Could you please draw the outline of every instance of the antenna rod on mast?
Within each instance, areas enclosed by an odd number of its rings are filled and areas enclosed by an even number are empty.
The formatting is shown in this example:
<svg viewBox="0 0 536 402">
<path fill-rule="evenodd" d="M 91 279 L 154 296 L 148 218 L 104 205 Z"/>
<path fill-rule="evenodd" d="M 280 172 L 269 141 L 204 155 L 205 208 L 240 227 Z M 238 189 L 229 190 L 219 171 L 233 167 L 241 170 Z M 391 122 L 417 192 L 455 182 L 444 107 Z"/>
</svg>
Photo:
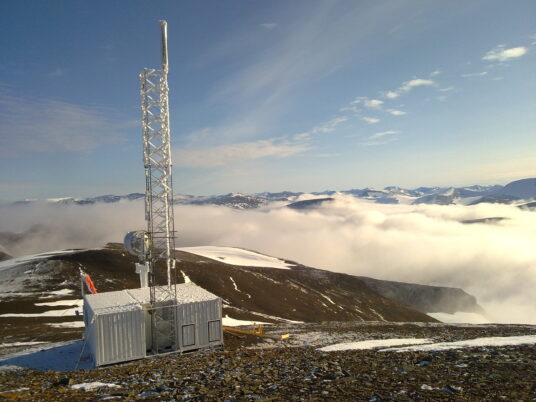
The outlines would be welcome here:
<svg viewBox="0 0 536 402">
<path fill-rule="evenodd" d="M 161 34 L 162 56 L 161 55 L 162 61 L 162 69 L 167 75 L 168 71 L 168 59 L 167 38 L 167 21 L 163 20 L 160 21 L 161 30 Z"/>
<path fill-rule="evenodd" d="M 173 306 L 177 305 L 176 274 L 174 255 L 175 241 L 173 210 L 173 194 L 168 92 L 168 80 L 167 22 L 163 19 L 160 23 L 161 31 L 161 45 L 162 69 L 143 69 L 140 75 L 141 90 L 142 127 L 144 146 L 144 160 L 146 176 L 146 195 L 145 202 L 146 208 L 147 238 L 148 252 L 143 254 L 145 263 L 149 268 L 149 277 L 152 349 L 153 354 L 158 354 L 165 350 L 177 350 L 179 339 L 176 326 L 176 312 Z M 165 271 L 167 275 L 167 284 L 163 283 Z M 166 269 L 162 266 L 158 267 L 165 260 Z"/>
</svg>

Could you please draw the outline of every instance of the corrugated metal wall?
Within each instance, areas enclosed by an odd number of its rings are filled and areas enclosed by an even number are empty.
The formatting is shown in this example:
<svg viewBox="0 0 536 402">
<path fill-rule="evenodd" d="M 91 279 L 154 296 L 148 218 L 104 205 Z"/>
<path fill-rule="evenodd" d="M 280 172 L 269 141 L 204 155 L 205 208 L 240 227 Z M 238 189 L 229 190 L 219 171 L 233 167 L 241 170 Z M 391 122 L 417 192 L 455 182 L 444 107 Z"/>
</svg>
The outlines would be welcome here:
<svg viewBox="0 0 536 402">
<path fill-rule="evenodd" d="M 180 350 L 185 351 L 223 344 L 223 335 L 221 321 L 221 299 L 185 304 L 177 306 L 177 325 L 179 326 L 178 335 L 178 342 Z"/>
<path fill-rule="evenodd" d="M 117 311 L 104 314 L 95 314 L 86 302 L 84 308 L 84 318 L 86 325 L 86 341 L 89 349 L 94 357 L 96 366 L 98 366 L 143 358 L 147 355 L 146 350 L 151 346 L 150 317 L 146 309 L 140 309 L 128 311 Z M 195 302 L 177 306 L 178 344 L 178 351 L 188 351 L 223 344 L 223 330 L 221 320 L 221 299 Z"/>
<path fill-rule="evenodd" d="M 96 349 L 95 358 L 97 366 L 142 358 L 146 357 L 145 326 L 145 319 L 143 309 L 123 312 L 115 312 L 110 314 L 98 315 L 95 320 L 96 332 Z"/>
<path fill-rule="evenodd" d="M 83 315 L 85 327 L 85 334 L 84 334 L 86 345 L 87 351 L 88 349 L 94 358 L 96 355 L 96 328 L 94 324 L 95 317 L 94 313 L 89 304 L 85 299 L 84 295 Z"/>
</svg>

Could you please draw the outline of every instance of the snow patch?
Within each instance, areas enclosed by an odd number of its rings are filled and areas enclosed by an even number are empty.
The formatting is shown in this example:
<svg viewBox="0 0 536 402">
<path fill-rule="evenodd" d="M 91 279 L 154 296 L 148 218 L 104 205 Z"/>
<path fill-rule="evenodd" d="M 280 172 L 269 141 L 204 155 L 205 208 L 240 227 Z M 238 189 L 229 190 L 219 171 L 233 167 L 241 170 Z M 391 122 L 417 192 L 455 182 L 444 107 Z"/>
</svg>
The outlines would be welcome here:
<svg viewBox="0 0 536 402">
<path fill-rule="evenodd" d="M 68 299 L 66 300 L 61 300 L 49 302 L 44 302 L 34 303 L 34 305 L 39 306 L 76 306 L 80 307 L 84 304 L 82 299 Z"/>
<path fill-rule="evenodd" d="M 49 294 L 54 295 L 68 295 L 74 293 L 74 291 L 70 289 L 59 289 L 61 290 L 52 291 L 48 292 Z"/>
<path fill-rule="evenodd" d="M 77 312 L 81 312 L 79 306 L 74 308 L 59 310 L 50 310 L 40 313 L 12 313 L 0 314 L 0 317 L 54 317 L 75 316 Z"/>
<path fill-rule="evenodd" d="M 82 321 L 69 321 L 71 322 L 53 323 L 47 323 L 48 326 L 55 328 L 84 328 L 85 326 L 84 322 Z"/>
<path fill-rule="evenodd" d="M 121 386 L 116 384 L 110 383 L 104 383 L 97 381 L 96 382 L 84 383 L 77 384 L 70 386 L 69 387 L 70 390 L 75 390 L 92 391 L 99 388 L 105 388 L 103 387 L 114 388 L 121 388 Z"/>
<path fill-rule="evenodd" d="M 444 323 L 460 323 L 483 324 L 487 324 L 491 322 L 485 317 L 477 313 L 461 312 L 457 312 L 453 314 L 439 312 L 437 313 L 428 313 L 426 314 Z"/>
<path fill-rule="evenodd" d="M 297 284 L 293 281 L 289 279 L 287 279 L 286 282 L 292 287 L 302 292 L 302 293 L 309 294 L 309 291 L 302 286 Z"/>
<path fill-rule="evenodd" d="M 252 273 L 255 277 L 260 278 L 264 280 L 267 280 L 275 284 L 279 284 L 281 283 L 271 278 L 256 272 L 252 272 Z"/>
<path fill-rule="evenodd" d="M 60 296 L 64 296 L 71 295 L 76 292 L 75 291 L 70 289 L 66 288 L 54 291 L 43 292 L 39 293 L 41 294 L 40 299 L 49 299 L 54 298 Z M 34 293 L 27 293 L 30 294 L 36 294 L 36 292 L 32 292 Z M 64 283 L 61 284 L 65 284 L 65 281 Z"/>
<path fill-rule="evenodd" d="M 271 323 L 256 321 L 241 320 L 232 318 L 227 315 L 224 315 L 226 316 L 222 318 L 222 322 L 224 326 L 230 326 L 230 327 L 247 325 L 260 324 L 271 325 Z"/>
<path fill-rule="evenodd" d="M 20 388 L 19 388 L 11 390 L 1 391 L 0 394 L 13 393 L 15 393 L 27 391 L 30 389 L 26 387 L 22 387 Z"/>
<path fill-rule="evenodd" d="M 44 343 L 46 342 L 41 342 L 35 341 L 37 342 L 22 342 L 4 343 L 0 344 L 0 348 L 14 347 L 23 346 L 30 346 Z"/>
<path fill-rule="evenodd" d="M 435 343 L 418 346 L 410 346 L 398 348 L 394 348 L 381 350 L 383 352 L 392 351 L 396 352 L 417 351 L 439 351 L 464 348 L 479 347 L 488 347 L 509 346 L 531 344 L 536 344 L 536 335 L 527 335 L 525 336 L 495 337 L 488 337 L 452 342 L 447 342 Z"/>
<path fill-rule="evenodd" d="M 0 373 L 2 373 L 12 371 L 16 371 L 20 370 L 20 368 L 19 366 L 11 365 L 0 365 Z"/>
<path fill-rule="evenodd" d="M 237 292 L 241 292 L 238 288 L 236 283 L 232 277 L 231 276 L 229 277 L 232 283 L 234 288 Z"/>
<path fill-rule="evenodd" d="M 67 255 L 79 252 L 80 250 L 60 250 L 56 251 L 52 251 L 44 253 L 37 254 L 18 257 L 10 259 L 0 262 L 0 270 L 6 269 L 15 266 L 29 262 L 37 260 L 44 259 L 54 256 L 61 255 Z"/>
<path fill-rule="evenodd" d="M 190 276 L 186 275 L 182 270 L 180 271 L 183 277 L 184 283 L 193 283 L 189 277 Z"/>
<path fill-rule="evenodd" d="M 415 345 L 431 343 L 432 342 L 430 339 L 422 338 L 407 338 L 405 339 L 395 338 L 393 339 L 380 339 L 360 341 L 344 343 L 340 343 L 323 347 L 318 349 L 319 351 L 328 352 L 350 350 L 362 350 L 379 348 L 392 346 L 409 345 Z"/>
<path fill-rule="evenodd" d="M 257 316 L 259 316 L 268 319 L 274 320 L 274 321 L 287 323 L 302 324 L 305 322 L 301 321 L 297 321 L 284 318 L 271 315 L 262 313 L 255 311 L 247 311 Z M 238 311 L 239 312 L 244 312 L 244 309 L 238 308 L 232 306 L 228 306 L 228 308 L 234 309 Z"/>
<path fill-rule="evenodd" d="M 334 303 L 333 300 L 324 294 L 320 293 L 320 295 L 326 299 L 332 304 L 336 305 L 335 301 Z"/>
<path fill-rule="evenodd" d="M 89 359 L 79 359 L 85 343 L 81 340 L 77 341 L 63 342 L 59 343 L 33 346 L 21 352 L 16 353 L 0 357 L 0 371 L 11 370 L 15 366 L 19 369 L 23 367 L 39 370 L 71 371 L 77 369 L 89 369 L 93 368 L 93 362 Z"/>
<path fill-rule="evenodd" d="M 21 297 L 29 297 L 41 294 L 41 292 L 0 292 L 0 298 L 4 298 Z"/>
<path fill-rule="evenodd" d="M 249 299 L 251 299 L 251 295 L 248 293 L 242 291 L 238 288 L 236 283 L 232 277 L 231 276 L 229 277 L 233 285 L 234 289 L 238 292 L 245 294 Z"/>
<path fill-rule="evenodd" d="M 386 321 L 382 315 L 377 312 L 372 308 L 370 308 L 370 312 L 371 310 L 375 315 L 379 317 L 381 321 Z"/>
<path fill-rule="evenodd" d="M 251 251 L 238 248 L 213 246 L 202 246 L 200 247 L 188 247 L 178 248 L 177 250 L 182 251 L 212 259 L 227 264 L 240 266 L 261 267 L 266 267 L 284 269 L 290 269 L 294 264 L 289 264 L 284 261 L 277 258 L 265 255 Z"/>
</svg>

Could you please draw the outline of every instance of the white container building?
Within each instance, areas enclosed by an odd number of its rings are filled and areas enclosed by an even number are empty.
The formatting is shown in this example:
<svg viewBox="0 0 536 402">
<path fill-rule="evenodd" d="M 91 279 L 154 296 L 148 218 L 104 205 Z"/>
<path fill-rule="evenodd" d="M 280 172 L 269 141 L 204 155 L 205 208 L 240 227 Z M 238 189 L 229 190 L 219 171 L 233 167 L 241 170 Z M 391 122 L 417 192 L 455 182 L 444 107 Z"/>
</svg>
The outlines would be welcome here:
<svg viewBox="0 0 536 402">
<path fill-rule="evenodd" d="M 151 337 L 150 306 L 150 291 L 148 287 L 135 289 L 84 295 L 84 314 L 86 347 L 90 352 L 96 366 L 105 365 L 143 358 L 151 354 L 152 341 Z M 223 345 L 222 308 L 222 303 L 220 298 L 192 283 L 176 284 L 177 290 L 176 320 L 177 330 L 177 337 L 175 351 L 181 352 Z M 166 330 L 160 327 L 159 331 Z"/>
</svg>

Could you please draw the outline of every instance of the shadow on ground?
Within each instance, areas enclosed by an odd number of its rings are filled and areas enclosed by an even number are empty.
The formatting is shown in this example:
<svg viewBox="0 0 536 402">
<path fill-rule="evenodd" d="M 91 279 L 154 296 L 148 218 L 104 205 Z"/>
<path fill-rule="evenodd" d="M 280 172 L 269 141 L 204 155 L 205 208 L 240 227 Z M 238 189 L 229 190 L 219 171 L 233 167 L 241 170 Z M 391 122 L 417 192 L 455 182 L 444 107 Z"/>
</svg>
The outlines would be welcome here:
<svg viewBox="0 0 536 402">
<path fill-rule="evenodd" d="M 46 347 L 41 346 L 32 348 L 23 352 L 5 356 L 0 359 L 0 369 L 14 366 L 39 370 L 73 371 L 79 369 L 88 369 L 93 368 L 93 363 L 86 352 L 81 358 L 81 353 L 84 346 L 84 340 L 71 341 L 73 342 L 64 343 Z"/>
</svg>

